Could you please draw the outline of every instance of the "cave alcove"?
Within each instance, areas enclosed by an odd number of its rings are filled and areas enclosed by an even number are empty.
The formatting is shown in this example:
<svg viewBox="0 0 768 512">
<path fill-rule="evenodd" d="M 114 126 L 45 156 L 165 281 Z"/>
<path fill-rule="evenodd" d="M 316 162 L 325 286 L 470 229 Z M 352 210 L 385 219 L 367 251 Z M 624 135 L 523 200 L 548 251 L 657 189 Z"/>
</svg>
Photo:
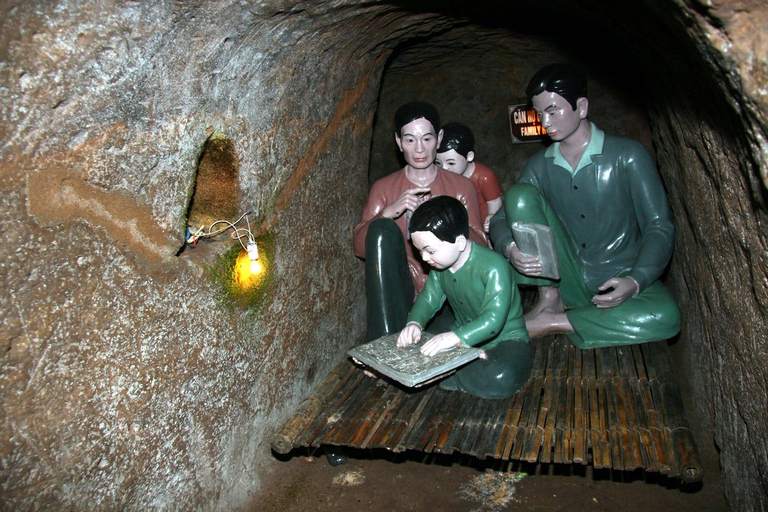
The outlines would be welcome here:
<svg viewBox="0 0 768 512">
<path fill-rule="evenodd" d="M 218 220 L 235 220 L 239 217 L 240 193 L 238 182 L 239 172 L 239 158 L 236 151 L 234 142 L 221 133 L 215 131 L 205 142 L 201 151 L 187 217 L 187 225 L 193 228 L 201 226 L 209 227 Z"/>
<path fill-rule="evenodd" d="M 478 159 L 496 169 L 504 187 L 512 183 L 536 144 L 510 146 L 505 106 L 522 98 L 526 80 L 540 65 L 556 60 L 580 64 L 591 77 L 592 119 L 610 132 L 639 139 L 655 155 L 675 216 L 678 239 L 668 281 L 683 309 L 679 375 L 691 389 L 694 415 L 706 434 L 698 442 L 719 448 L 726 500 L 733 510 L 758 510 L 768 487 L 766 387 L 768 297 L 765 187 L 768 149 L 767 46 L 768 7 L 759 2 L 733 0 L 720 2 L 490 1 L 481 8 L 466 2 L 265 1 L 261 2 L 71 1 L 5 2 L 0 19 L 0 210 L 3 320 L 0 383 L 4 391 L 0 435 L 2 502 L 10 509 L 239 509 L 257 499 L 263 477 L 274 460 L 264 442 L 364 332 L 362 265 L 353 255 L 350 240 L 372 180 L 399 167 L 389 121 L 400 102 L 418 98 L 435 102 L 446 120 L 465 120 L 478 134 Z M 178 256 L 201 151 L 212 126 L 237 143 L 239 196 L 234 211 L 255 211 L 258 231 L 274 233 L 273 296 L 260 310 L 223 308 L 201 262 Z"/>
</svg>

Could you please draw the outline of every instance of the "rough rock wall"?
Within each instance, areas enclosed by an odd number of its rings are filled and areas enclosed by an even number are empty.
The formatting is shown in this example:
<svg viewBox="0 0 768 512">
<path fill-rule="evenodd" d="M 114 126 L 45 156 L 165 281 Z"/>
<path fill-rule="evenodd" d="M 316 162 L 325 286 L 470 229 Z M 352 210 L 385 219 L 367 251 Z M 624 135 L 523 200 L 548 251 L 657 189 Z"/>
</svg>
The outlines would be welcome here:
<svg viewBox="0 0 768 512">
<path fill-rule="evenodd" d="M 0 444 L 2 503 L 6 509 L 188 509 L 235 508 L 256 491 L 268 434 L 363 331 L 360 265 L 352 256 L 349 235 L 367 193 L 368 148 L 379 80 L 389 51 L 402 42 L 424 41 L 455 26 L 440 10 L 457 2 L 396 2 L 402 6 L 354 2 L 138 2 L 5 2 L 0 25 L 0 228 L 5 238 L 0 248 L 0 306 L 5 313 L 0 332 L 0 386 L 3 390 Z M 761 2 L 647 2 L 645 12 L 622 17 L 614 2 L 521 2 L 514 7 L 535 6 L 546 17 L 520 20 L 566 36 L 570 26 L 632 47 L 659 84 L 649 106 L 659 158 L 681 232 L 673 275 L 685 315 L 690 376 L 703 414 L 712 414 L 729 501 L 735 510 L 748 510 L 766 502 L 765 333 L 765 190 L 758 181 L 766 176 L 765 9 Z M 242 209 L 253 210 L 276 235 L 276 275 L 273 301 L 263 311 L 231 310 L 221 303 L 201 264 L 218 257 L 217 249 L 203 258 L 179 249 L 199 151 L 209 134 L 218 130 L 233 140 L 241 163 Z M 691 63 L 715 84 L 713 94 L 728 105 L 687 102 L 662 73 Z M 610 59 L 589 68 L 632 68 L 625 62 Z M 494 28 L 518 17 L 518 10 L 495 17 Z M 665 46 L 658 34 L 674 30 L 681 39 Z M 450 110 L 464 99 L 459 91 L 444 108 Z M 566 56 L 574 54 L 565 42 L 553 41 Z M 509 2 L 487 3 L 507 10 Z M 575 8 L 563 19 L 563 6 Z"/>
<path fill-rule="evenodd" d="M 2 311 L 0 366 L 0 508 L 70 510 L 232 509 L 254 497 L 269 449 L 264 440 L 363 332 L 362 276 L 351 249 L 351 233 L 367 189 L 365 173 L 349 172 L 367 166 L 371 124 L 385 48 L 370 53 L 364 33 L 376 11 L 345 9 L 344 2 L 299 5 L 287 2 L 61 1 L 3 3 L 0 19 L 0 233 L 0 307 Z M 179 252 L 199 154 L 207 137 L 216 130 L 231 138 L 240 159 L 241 210 L 252 210 L 277 241 L 271 301 L 260 311 L 236 309 L 223 302 L 204 269 L 231 245 Z"/>
<path fill-rule="evenodd" d="M 675 291 L 684 313 L 682 337 L 685 349 L 686 377 L 691 382 L 697 411 L 692 411 L 713 435 L 719 450 L 726 497 L 732 510 L 763 510 L 768 500 L 768 445 L 764 435 L 768 427 L 766 369 L 768 365 L 768 257 L 766 253 L 766 206 L 757 173 L 757 166 L 741 135 L 733 137 L 739 129 L 730 111 L 716 117 L 681 98 L 674 103 L 657 104 L 656 116 L 659 139 L 659 158 L 668 170 L 668 183 L 677 226 L 676 251 L 672 271 L 676 285 Z M 698 126 L 694 133 L 685 127 Z"/>
<path fill-rule="evenodd" d="M 768 510 L 768 419 L 766 370 L 768 366 L 768 186 L 768 92 L 765 88 L 768 71 L 768 46 L 765 29 L 768 24 L 768 7 L 759 2 L 724 2 L 682 11 L 666 18 L 673 33 L 684 34 L 687 40 L 671 42 L 683 53 L 700 57 L 684 66 L 660 65 L 651 110 L 659 160 L 663 167 L 678 230 L 672 272 L 675 276 L 676 292 L 684 311 L 683 338 L 686 364 L 699 419 L 711 429 L 719 449 L 726 500 L 733 511 Z"/>
</svg>

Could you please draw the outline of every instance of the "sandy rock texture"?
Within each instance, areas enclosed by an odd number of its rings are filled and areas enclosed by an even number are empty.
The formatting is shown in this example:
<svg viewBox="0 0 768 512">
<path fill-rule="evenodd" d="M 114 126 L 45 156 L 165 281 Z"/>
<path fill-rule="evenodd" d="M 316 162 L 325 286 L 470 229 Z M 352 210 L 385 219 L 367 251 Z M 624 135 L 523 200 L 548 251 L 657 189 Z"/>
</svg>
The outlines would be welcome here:
<svg viewBox="0 0 768 512">
<path fill-rule="evenodd" d="M 609 132 L 640 139 L 657 157 L 678 225 L 676 253 L 667 278 L 684 312 L 685 372 L 698 406 L 688 413 L 706 424 L 720 452 L 726 497 L 733 510 L 757 510 L 768 501 L 767 383 L 768 255 L 766 204 L 768 178 L 768 6 L 757 0 L 608 2 L 604 0 L 491 2 L 394 2 L 326 1 L 12 0 L 0 6 L 0 303 L 4 315 L 0 327 L 0 507 L 9 510 L 189 510 L 236 509 L 258 497 L 261 475 L 273 461 L 265 441 L 365 330 L 362 266 L 352 253 L 351 236 L 373 179 L 398 168 L 390 125 L 392 113 L 404 100 L 429 99 L 440 107 L 445 121 L 462 120 L 477 128 L 481 161 L 498 169 L 503 186 L 513 182 L 536 145 L 510 147 L 506 105 L 523 98 L 528 76 L 541 65 L 558 59 L 582 65 L 593 80 L 591 117 Z M 255 230 L 275 237 L 275 255 L 268 301 L 259 309 L 229 304 L 208 273 L 235 241 L 184 249 L 184 232 L 203 146 L 216 133 L 232 141 L 238 164 L 239 211 L 251 211 Z"/>
<path fill-rule="evenodd" d="M 3 393 L 0 439 L 2 509 L 231 509 L 252 499 L 259 486 L 259 468 L 270 455 L 265 438 L 362 333 L 361 277 L 351 249 L 351 230 L 366 190 L 365 176 L 347 170 L 365 167 L 379 66 L 357 38 L 356 10 L 309 11 L 276 2 L 22 2 L 3 6 L 1 83 L 2 111 L 2 193 L 0 197 L 2 292 L 0 383 Z M 184 250 L 184 228 L 201 148 L 214 130 L 232 139 L 240 161 L 241 211 L 250 210 L 260 219 L 259 229 L 275 235 L 276 257 L 270 301 L 259 311 L 235 308 L 223 301 L 204 269 L 233 244 Z M 340 77 L 336 81 L 318 80 L 327 73 Z"/>
</svg>

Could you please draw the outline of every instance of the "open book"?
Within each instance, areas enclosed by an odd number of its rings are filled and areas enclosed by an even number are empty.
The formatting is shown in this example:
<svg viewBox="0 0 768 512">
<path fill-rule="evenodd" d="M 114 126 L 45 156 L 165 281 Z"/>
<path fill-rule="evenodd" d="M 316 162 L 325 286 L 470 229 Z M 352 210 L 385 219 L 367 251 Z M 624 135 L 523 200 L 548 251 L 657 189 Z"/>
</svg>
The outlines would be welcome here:
<svg viewBox="0 0 768 512">
<path fill-rule="evenodd" d="M 541 277 L 552 279 L 560 279 L 560 274 L 559 263 L 554 236 L 550 227 L 542 224 L 515 222 L 511 225 L 514 240 L 522 254 L 529 257 L 538 257 L 542 265 Z"/>
<path fill-rule="evenodd" d="M 421 340 L 418 344 L 398 348 L 396 344 L 399 333 L 391 334 L 353 348 L 347 352 L 350 356 L 373 369 L 409 387 L 416 387 L 424 385 L 449 372 L 479 357 L 481 351 L 475 347 L 460 346 L 433 356 L 422 355 L 419 348 L 435 335 L 422 331 Z"/>
</svg>

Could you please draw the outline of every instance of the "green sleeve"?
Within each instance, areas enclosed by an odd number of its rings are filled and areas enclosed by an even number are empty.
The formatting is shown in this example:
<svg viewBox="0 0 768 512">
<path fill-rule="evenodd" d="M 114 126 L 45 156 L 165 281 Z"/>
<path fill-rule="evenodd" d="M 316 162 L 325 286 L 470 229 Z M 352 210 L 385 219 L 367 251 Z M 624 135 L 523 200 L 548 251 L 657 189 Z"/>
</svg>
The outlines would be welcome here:
<svg viewBox="0 0 768 512">
<path fill-rule="evenodd" d="M 506 252 L 508 247 L 513 241 L 512 233 L 507 223 L 507 218 L 505 208 L 501 207 L 498 211 L 491 219 L 489 232 L 491 240 L 492 240 L 494 249 L 506 258 Z"/>
<path fill-rule="evenodd" d="M 442 306 L 446 297 L 438 278 L 438 272 L 432 270 L 428 275 L 424 288 L 419 294 L 408 316 L 407 323 L 414 322 L 418 323 L 423 329 L 426 324 L 439 310 Z"/>
<path fill-rule="evenodd" d="M 641 235 L 640 247 L 629 275 L 637 281 L 642 291 L 659 278 L 670 260 L 673 250 L 675 230 L 662 181 L 650 156 L 640 144 L 636 143 L 636 147 L 625 160 L 635 214 Z"/>
<path fill-rule="evenodd" d="M 510 288 L 511 272 L 509 265 L 505 263 L 503 267 L 495 267 L 487 275 L 487 279 L 485 283 L 483 299 L 479 309 L 479 313 L 469 322 L 454 330 L 454 332 L 464 344 L 473 346 L 495 338 L 501 333 L 505 325 L 512 303 L 512 296 Z"/>
</svg>

